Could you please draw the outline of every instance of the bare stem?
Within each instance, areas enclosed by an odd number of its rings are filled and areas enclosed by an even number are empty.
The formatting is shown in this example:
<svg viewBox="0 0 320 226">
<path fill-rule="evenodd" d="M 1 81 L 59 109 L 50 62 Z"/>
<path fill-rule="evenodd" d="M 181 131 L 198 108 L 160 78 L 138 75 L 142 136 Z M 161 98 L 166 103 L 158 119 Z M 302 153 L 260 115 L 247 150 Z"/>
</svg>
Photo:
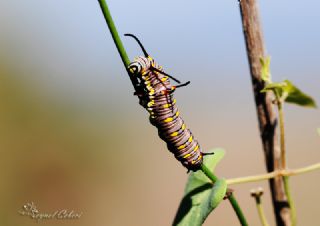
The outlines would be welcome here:
<svg viewBox="0 0 320 226">
<path fill-rule="evenodd" d="M 245 39 L 247 54 L 249 63 L 252 82 L 252 86 L 254 93 L 260 132 L 265 156 L 266 164 L 268 172 L 270 172 L 281 169 L 281 158 L 280 149 L 278 144 L 277 125 L 277 116 L 272 102 L 274 97 L 271 92 L 265 93 L 261 93 L 261 90 L 266 86 L 262 79 L 260 59 L 265 56 L 262 28 L 259 17 L 258 0 L 240 0 L 239 3 L 242 22 L 242 26 Z M 275 178 L 269 182 L 270 184 L 272 199 L 277 226 L 290 226 L 291 224 L 289 214 L 289 208 L 282 204 L 287 202 L 284 189 L 284 183 L 282 178 Z"/>
<path fill-rule="evenodd" d="M 112 18 L 106 2 L 104 1 L 106 0 L 98 0 L 102 11 L 106 21 L 115 44 L 117 48 L 122 60 L 125 67 L 127 68 L 130 63 L 130 61 L 125 50 L 118 33 L 115 25 Z"/>
<path fill-rule="evenodd" d="M 295 226 L 296 226 L 296 218 L 297 220 L 295 205 L 290 191 L 289 178 L 288 176 L 285 176 L 283 177 L 285 189 L 288 200 L 288 202 L 290 206 L 291 211 L 291 215 L 292 225 Z"/>
<path fill-rule="evenodd" d="M 228 185 L 232 185 L 237 184 L 254 182 L 266 180 L 270 180 L 269 179 L 281 176 L 286 177 L 293 176 L 310 172 L 320 169 L 320 163 L 318 163 L 309 166 L 293 170 L 288 170 L 290 169 L 275 171 L 265 174 L 251 176 L 243 177 L 228 179 L 227 182 Z"/>
<path fill-rule="evenodd" d="M 256 204 L 256 206 L 260 220 L 263 226 L 269 226 L 264 210 L 262 204 L 262 200 L 261 198 L 263 194 L 263 191 L 261 187 L 260 189 L 256 190 L 252 190 L 251 192 L 251 196 L 254 197 Z"/>
<path fill-rule="evenodd" d="M 283 170 L 287 169 L 286 161 L 287 155 L 286 157 L 285 139 L 284 118 L 283 104 L 284 100 L 279 94 L 276 89 L 274 92 L 276 98 L 279 116 L 280 136 L 281 159 L 281 167 Z M 291 195 L 289 181 L 289 177 L 287 177 L 289 176 L 283 177 L 284 186 L 284 190 L 287 197 L 291 215 L 290 214 L 292 226 L 296 226 L 296 214 L 295 207 L 293 199 Z"/>
<path fill-rule="evenodd" d="M 228 195 L 228 199 L 232 206 L 242 226 L 248 226 L 248 224 L 242 211 L 233 193 L 229 196 Z"/>
<path fill-rule="evenodd" d="M 281 158 L 281 167 L 282 169 L 286 169 L 287 168 L 286 163 L 286 154 L 285 141 L 285 137 L 284 120 L 283 102 L 283 101 L 279 96 L 279 95 L 275 90 L 274 92 L 277 100 L 277 104 L 279 115 L 280 139 Z"/>
<path fill-rule="evenodd" d="M 269 225 L 266 218 L 263 207 L 261 203 L 261 201 L 260 199 L 258 203 L 256 200 L 256 206 L 258 211 L 259 217 L 263 226 L 269 226 Z"/>
<path fill-rule="evenodd" d="M 136 78 L 129 73 L 128 68 L 130 61 L 127 54 L 117 30 L 106 2 L 105 0 L 98 0 L 101 9 L 111 34 L 114 42 L 121 58 L 121 59 L 130 78 L 131 82 L 135 89 L 136 92 L 137 90 L 136 84 L 137 84 Z"/>
</svg>

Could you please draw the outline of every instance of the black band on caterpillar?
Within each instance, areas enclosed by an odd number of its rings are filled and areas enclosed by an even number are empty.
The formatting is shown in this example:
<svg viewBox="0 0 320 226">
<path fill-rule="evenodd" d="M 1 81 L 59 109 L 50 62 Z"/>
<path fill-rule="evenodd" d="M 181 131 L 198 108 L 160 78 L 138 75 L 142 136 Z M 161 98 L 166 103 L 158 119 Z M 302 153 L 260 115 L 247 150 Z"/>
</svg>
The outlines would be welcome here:
<svg viewBox="0 0 320 226">
<path fill-rule="evenodd" d="M 128 67 L 130 73 L 138 78 L 139 84 L 135 84 L 141 88 L 138 96 L 140 100 L 140 104 L 149 112 L 151 124 L 158 128 L 159 137 L 166 142 L 169 150 L 174 154 L 175 158 L 179 161 L 189 170 L 195 171 L 199 169 L 203 161 L 203 155 L 199 143 L 194 138 L 190 130 L 186 126 L 182 118 L 176 105 L 176 101 L 173 97 L 173 93 L 176 88 L 188 85 L 191 82 L 189 82 L 176 86 L 170 85 L 169 77 L 179 83 L 181 82 L 163 71 L 162 67 L 157 64 L 148 54 L 141 43 L 138 38 L 131 34 L 126 34 L 126 36 L 131 36 L 138 42 L 144 53 L 144 57 L 141 56 L 136 58 Z"/>
</svg>

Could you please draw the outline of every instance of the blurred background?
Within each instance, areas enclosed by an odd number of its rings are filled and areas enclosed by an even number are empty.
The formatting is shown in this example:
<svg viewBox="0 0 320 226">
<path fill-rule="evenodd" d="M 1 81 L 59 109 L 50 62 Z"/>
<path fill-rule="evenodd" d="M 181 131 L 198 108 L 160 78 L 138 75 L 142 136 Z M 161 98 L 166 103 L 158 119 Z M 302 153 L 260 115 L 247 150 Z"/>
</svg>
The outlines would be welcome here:
<svg viewBox="0 0 320 226">
<path fill-rule="evenodd" d="M 149 124 L 147 113 L 139 104 L 106 25 L 97 1 L 44 1 L 36 0 L 22 1 L 0 0 L 0 152 L 0 224 L 5 226 L 24 225 L 109 225 L 114 226 L 133 225 L 171 225 L 182 196 L 187 176 L 186 171 L 167 150 L 165 143 L 158 138 L 156 129 Z M 265 173 L 264 159 L 259 134 L 237 1 L 183 1 L 109 0 L 108 4 L 120 34 L 132 33 L 138 36 L 149 53 L 164 67 L 165 71 L 183 81 L 191 80 L 191 85 L 176 92 L 179 107 L 187 124 L 205 151 L 220 146 L 228 152 L 216 171 L 220 177 L 230 178 Z M 289 79 L 320 103 L 319 85 L 320 57 L 319 1 L 313 0 L 308 1 L 271 0 L 259 2 L 267 52 L 271 57 L 271 70 L 274 81 Z M 297 168 L 320 161 L 320 138 L 315 131 L 320 125 L 319 110 L 301 108 L 287 105 L 285 109 L 288 156 L 288 167 Z M 320 225 L 317 204 L 320 200 L 319 171 L 291 178 L 291 183 L 300 225 Z M 41 212 L 49 213 L 62 208 L 84 213 L 79 220 L 47 220 L 39 223 L 27 217 L 17 214 L 24 204 L 33 201 Z M 268 190 L 267 182 L 232 186 L 251 225 L 259 225 L 254 201 L 249 194 L 249 189 L 261 186 Z M 207 220 L 204 225 L 238 225 L 237 219 L 228 202 L 223 202 Z M 131 59 L 142 53 L 136 42 L 121 36 Z M 266 194 L 263 200 L 269 221 L 273 224 L 270 196 Z"/>
</svg>

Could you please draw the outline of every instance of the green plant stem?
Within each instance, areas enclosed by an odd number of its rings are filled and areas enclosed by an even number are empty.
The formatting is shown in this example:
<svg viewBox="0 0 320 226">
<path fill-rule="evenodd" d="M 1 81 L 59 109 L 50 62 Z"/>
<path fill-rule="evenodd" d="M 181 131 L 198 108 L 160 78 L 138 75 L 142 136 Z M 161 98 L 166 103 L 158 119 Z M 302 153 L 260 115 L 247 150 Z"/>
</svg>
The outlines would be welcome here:
<svg viewBox="0 0 320 226">
<path fill-rule="evenodd" d="M 285 189 L 288 200 L 289 205 L 291 210 L 291 214 L 292 226 L 296 226 L 296 211 L 293 199 L 292 198 L 292 197 L 289 186 L 289 178 L 288 176 L 284 176 L 283 178 L 284 182 L 284 189 Z"/>
<path fill-rule="evenodd" d="M 305 173 L 311 172 L 315 170 L 319 170 L 320 168 L 320 163 L 318 163 L 309 166 L 293 170 L 283 170 L 275 171 L 265 174 L 251 176 L 235 178 L 227 179 L 227 181 L 226 181 L 228 185 L 232 185 L 237 184 L 254 182 L 266 180 L 280 176 L 285 176 L 290 177 L 288 176 L 293 176 Z"/>
<path fill-rule="evenodd" d="M 248 226 L 248 224 L 244 215 L 235 197 L 234 196 L 233 192 L 232 194 L 228 196 L 229 201 L 231 204 L 242 226 Z"/>
<path fill-rule="evenodd" d="M 256 205 L 258 212 L 259 217 L 261 222 L 263 226 L 269 226 L 269 225 L 266 218 L 263 207 L 261 201 L 261 197 L 257 197 L 255 198 L 256 204 Z"/>
<path fill-rule="evenodd" d="M 202 163 L 201 168 L 202 172 L 214 183 L 219 179 L 212 173 L 210 169 L 209 169 L 203 164 Z"/>
<path fill-rule="evenodd" d="M 120 55 L 125 68 L 127 68 L 130 63 L 130 61 L 126 52 L 123 45 L 118 33 L 115 25 L 112 18 L 106 2 L 104 1 L 106 0 L 98 0 L 102 11 L 105 19 L 108 26 L 113 39 L 118 51 Z"/>
<path fill-rule="evenodd" d="M 98 0 L 99 3 L 103 14 L 111 34 L 114 42 L 116 46 L 121 58 L 126 70 L 128 74 L 132 84 L 136 92 L 138 91 L 137 85 L 137 78 L 131 75 L 130 70 L 129 72 L 128 67 L 130 63 L 130 61 L 127 54 L 125 49 L 119 36 L 118 32 L 114 23 L 110 12 L 108 8 L 107 4 L 105 0 Z"/>
<path fill-rule="evenodd" d="M 283 103 L 285 98 L 280 97 L 279 93 L 275 90 L 274 89 L 274 93 L 276 97 L 277 104 L 279 115 L 280 137 L 281 157 L 282 168 L 283 170 L 287 169 L 286 160 L 285 138 L 284 120 Z M 292 226 L 296 226 L 296 214 L 294 202 L 290 191 L 289 178 L 287 177 L 283 177 L 284 183 L 284 187 L 285 193 L 288 199 L 288 203 L 290 208 L 291 216 Z"/>
<path fill-rule="evenodd" d="M 281 164 L 282 169 L 286 169 L 287 168 L 286 163 L 286 156 L 285 139 L 284 121 L 283 103 L 281 99 L 280 99 L 278 94 L 276 94 L 277 101 L 277 105 L 279 114 L 280 139 L 281 157 Z"/>
<path fill-rule="evenodd" d="M 276 177 L 280 175 L 280 171 L 274 171 L 269 173 L 258 175 L 249 176 L 236 178 L 227 179 L 226 181 L 228 185 L 230 185 L 246 183 L 254 182 L 266 180 Z"/>
<path fill-rule="evenodd" d="M 228 196 L 228 198 L 239 220 L 242 226 L 248 226 L 248 224 L 244 215 L 236 199 L 233 194 L 232 194 Z M 204 174 L 214 183 L 219 179 L 212 173 L 210 169 L 209 169 L 203 164 L 202 163 L 201 169 Z"/>
</svg>

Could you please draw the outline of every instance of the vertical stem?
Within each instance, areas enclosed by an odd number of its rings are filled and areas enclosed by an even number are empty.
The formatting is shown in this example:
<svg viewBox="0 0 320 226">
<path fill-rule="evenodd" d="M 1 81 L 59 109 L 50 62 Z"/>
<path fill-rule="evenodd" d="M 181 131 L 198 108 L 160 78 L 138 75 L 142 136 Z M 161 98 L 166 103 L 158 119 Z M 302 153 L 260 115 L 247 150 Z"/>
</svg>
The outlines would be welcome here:
<svg viewBox="0 0 320 226">
<path fill-rule="evenodd" d="M 232 194 L 228 196 L 228 198 L 242 226 L 248 226 L 248 224 L 244 215 L 236 199 L 233 194 Z M 202 163 L 201 169 L 204 174 L 214 183 L 219 179 L 212 173 L 210 169 L 209 169 L 203 164 Z"/>
<path fill-rule="evenodd" d="M 106 2 L 104 1 L 106 0 L 98 0 L 102 11 L 111 34 L 118 51 L 120 55 L 125 68 L 127 68 L 130 63 L 130 61 L 125 50 L 118 33 L 115 25 L 112 18 Z"/>
<path fill-rule="evenodd" d="M 282 165 L 282 169 L 287 169 L 286 161 L 286 157 L 285 138 L 284 119 L 283 102 L 283 100 L 275 90 L 274 92 L 276 97 L 279 115 L 280 131 L 280 137 L 281 155 Z M 289 178 L 288 176 L 284 176 L 283 178 L 284 184 L 285 193 L 288 199 L 288 203 L 291 211 L 291 221 L 293 226 L 297 225 L 296 224 L 296 212 L 294 203 L 293 199 L 291 195 L 289 182 Z"/>
<path fill-rule="evenodd" d="M 286 194 L 288 198 L 288 202 L 291 210 L 291 214 L 292 226 L 296 226 L 297 222 L 297 218 L 295 205 L 293 199 L 291 195 L 289 183 L 289 178 L 288 176 L 284 176 L 283 178 L 285 187 Z"/>
<path fill-rule="evenodd" d="M 244 215 L 235 197 L 234 198 L 234 194 L 230 194 L 232 195 L 228 196 L 229 201 L 231 204 L 233 208 L 236 213 L 239 220 L 242 226 L 248 226 L 248 224 Z"/>
<path fill-rule="evenodd" d="M 259 199 L 256 203 L 257 208 L 259 216 L 260 219 L 263 226 L 269 226 L 269 225 L 266 218 L 263 207 L 261 203 L 261 199 L 259 197 Z"/>
<path fill-rule="evenodd" d="M 285 140 L 284 122 L 283 101 L 279 98 L 278 94 L 276 94 L 276 95 L 277 99 L 277 103 L 279 115 L 280 139 L 281 158 L 281 163 L 282 169 L 286 169 L 287 168 L 286 163 L 286 157 Z"/>
<path fill-rule="evenodd" d="M 278 142 L 278 138 L 276 129 L 277 125 L 277 117 L 272 102 L 274 98 L 273 94 L 271 92 L 263 93 L 259 92 L 264 88 L 264 83 L 261 78 L 261 69 L 260 58 L 265 56 L 264 49 L 262 29 L 260 23 L 257 2 L 256 0 L 241 0 L 239 2 L 244 36 L 245 38 L 247 53 L 249 63 L 252 82 L 259 124 L 261 138 L 263 146 L 267 169 L 270 172 L 281 169 L 281 154 Z M 290 213 L 284 187 L 284 181 L 280 176 L 270 181 L 270 185 L 276 221 L 278 226 L 287 226 L 291 225 Z"/>
<path fill-rule="evenodd" d="M 107 4 L 105 0 L 98 0 L 101 9 L 109 29 L 112 36 L 114 42 L 116 46 L 121 58 L 124 65 L 130 78 L 131 82 L 137 92 L 137 86 L 136 88 L 137 81 L 135 77 L 131 76 L 130 72 L 128 71 L 128 67 L 130 63 L 130 61 L 127 54 L 125 49 L 119 36 L 118 32 L 114 23 L 110 12 L 108 8 Z"/>
<path fill-rule="evenodd" d="M 261 222 L 263 226 L 269 226 L 269 225 L 266 218 L 262 204 L 261 199 L 263 193 L 262 189 L 259 193 L 259 191 L 255 191 L 257 192 L 251 194 L 255 199 L 256 205 L 258 212 L 259 217 Z"/>
</svg>

